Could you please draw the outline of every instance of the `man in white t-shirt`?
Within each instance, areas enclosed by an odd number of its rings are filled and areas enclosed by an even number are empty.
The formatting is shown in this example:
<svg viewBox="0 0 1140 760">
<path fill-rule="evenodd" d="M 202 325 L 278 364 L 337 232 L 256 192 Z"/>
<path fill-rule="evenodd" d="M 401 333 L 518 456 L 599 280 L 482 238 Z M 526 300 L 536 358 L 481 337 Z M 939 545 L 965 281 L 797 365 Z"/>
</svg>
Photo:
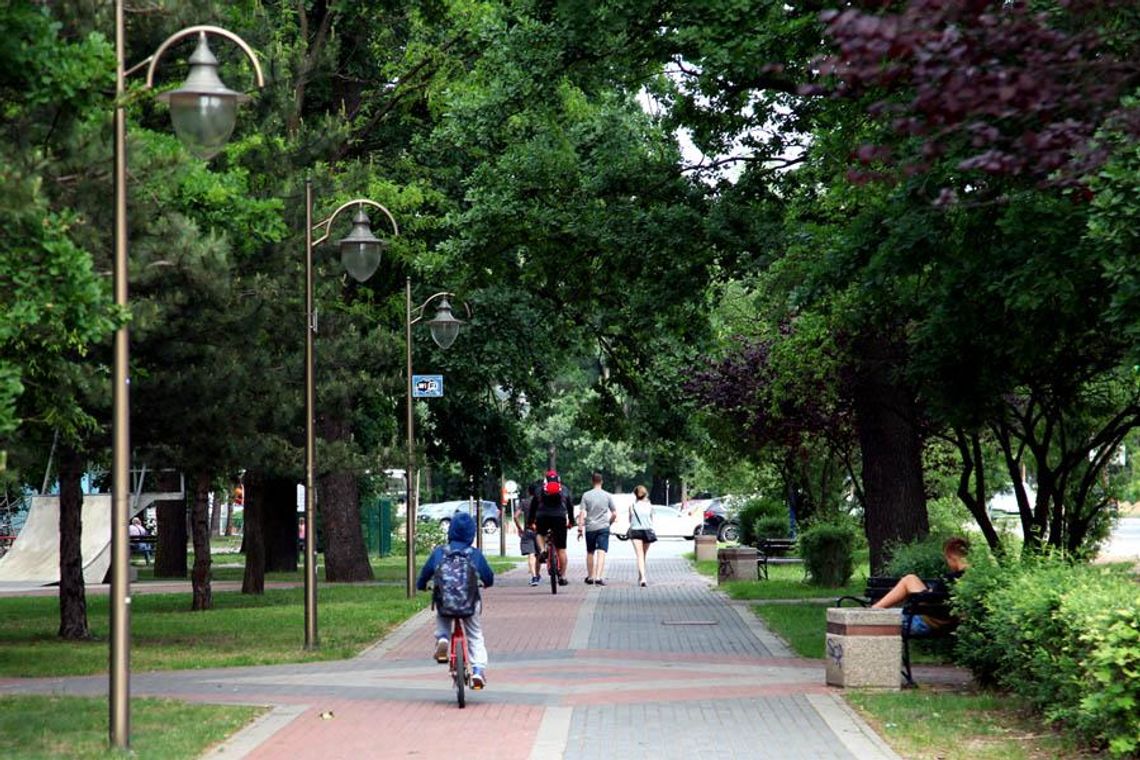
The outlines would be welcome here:
<svg viewBox="0 0 1140 760">
<path fill-rule="evenodd" d="M 601 586 L 605 586 L 605 560 L 609 545 L 610 526 L 616 519 L 616 510 L 611 495 L 601 487 L 603 481 L 601 473 L 594 473 L 592 477 L 592 488 L 582 495 L 581 504 L 577 520 L 579 539 L 585 534 L 587 549 L 586 567 L 587 571 L 586 584 Z"/>
</svg>

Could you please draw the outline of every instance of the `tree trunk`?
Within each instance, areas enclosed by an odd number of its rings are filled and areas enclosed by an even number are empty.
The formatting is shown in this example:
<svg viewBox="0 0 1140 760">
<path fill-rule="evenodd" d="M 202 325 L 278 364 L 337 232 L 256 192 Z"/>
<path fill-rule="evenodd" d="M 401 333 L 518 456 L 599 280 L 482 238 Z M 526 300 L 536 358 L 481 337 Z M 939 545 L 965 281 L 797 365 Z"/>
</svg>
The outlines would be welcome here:
<svg viewBox="0 0 1140 760">
<path fill-rule="evenodd" d="M 191 529 L 194 552 L 194 564 L 191 576 L 193 593 L 192 611 L 207 610 L 212 608 L 210 537 L 209 503 L 211 478 L 207 472 L 198 472 L 193 475 L 194 492 L 191 513 Z"/>
<path fill-rule="evenodd" d="M 244 491 L 243 550 L 245 554 L 245 569 L 243 579 L 242 594 L 264 594 L 265 566 L 265 558 L 262 515 L 264 506 L 266 478 L 259 472 L 251 472 L 246 475 Z"/>
<path fill-rule="evenodd" d="M 60 482 L 59 511 L 60 567 L 59 605 L 60 611 L 60 625 L 58 635 L 65 640 L 85 640 L 91 638 L 88 624 L 81 551 L 83 498 L 81 483 L 85 462 L 84 457 L 71 446 L 65 443 L 60 448 L 59 478 Z"/>
<path fill-rule="evenodd" d="M 912 541 L 926 536 L 929 531 L 923 480 L 921 439 L 917 425 L 918 416 L 915 398 L 897 376 L 897 349 L 883 335 L 872 335 L 859 341 L 853 394 L 862 464 L 862 478 L 865 501 L 865 529 L 870 547 L 871 573 L 875 575 L 884 573 L 887 559 L 886 548 L 892 543 Z"/>
<path fill-rule="evenodd" d="M 990 549 L 996 554 L 1001 554 L 1002 544 L 986 508 L 987 496 L 984 461 L 982 452 L 980 435 L 976 432 L 967 433 L 959 429 L 954 432 L 962 463 L 962 468 L 959 476 L 958 495 L 976 521 L 984 536 Z M 972 479 L 975 487 L 969 487 Z"/>
<path fill-rule="evenodd" d="M 212 509 L 210 509 L 209 528 L 209 532 L 211 536 L 221 536 L 221 514 L 224 502 L 219 498 L 217 494 L 214 494 Z"/>
<path fill-rule="evenodd" d="M 325 560 L 325 580 L 332 582 L 356 582 L 373 580 L 374 576 L 368 557 L 361 524 L 357 478 L 351 472 L 333 472 L 318 478 L 318 505 L 322 528 Z M 347 441 L 350 436 L 350 426 L 347 421 L 330 419 L 326 417 L 319 420 L 324 439 L 332 441 Z"/>
<path fill-rule="evenodd" d="M 265 507 L 262 512 L 266 571 L 295 572 L 298 567 L 298 516 L 296 508 L 297 484 L 292 477 L 270 477 L 266 483 Z"/>
<path fill-rule="evenodd" d="M 154 570 L 154 578 L 186 578 L 188 574 L 187 553 L 187 506 L 186 495 L 180 500 L 155 502 L 157 519 L 157 537 Z M 180 477 L 177 472 L 161 471 L 154 474 L 159 489 L 163 492 L 173 492 L 181 489 Z"/>
</svg>

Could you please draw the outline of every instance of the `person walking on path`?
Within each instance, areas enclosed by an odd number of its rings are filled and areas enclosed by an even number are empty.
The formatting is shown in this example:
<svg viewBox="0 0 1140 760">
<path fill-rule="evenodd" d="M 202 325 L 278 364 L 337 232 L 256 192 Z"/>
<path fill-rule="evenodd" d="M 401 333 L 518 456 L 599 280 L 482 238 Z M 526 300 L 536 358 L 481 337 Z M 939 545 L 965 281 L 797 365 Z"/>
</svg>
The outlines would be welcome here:
<svg viewBox="0 0 1140 760">
<path fill-rule="evenodd" d="M 593 473 L 592 478 L 592 488 L 582 495 L 581 506 L 578 517 L 578 536 L 580 540 L 585 533 L 587 555 L 586 560 L 587 575 L 584 583 L 605 586 L 605 565 L 609 542 L 610 527 L 616 519 L 616 510 L 610 493 L 602 488 L 603 479 L 601 473 Z"/>
<path fill-rule="evenodd" d="M 540 548 L 544 552 L 557 550 L 560 574 L 558 580 L 559 585 L 567 585 L 567 562 L 566 541 L 568 528 L 574 524 L 573 503 L 569 488 L 561 482 L 558 474 L 554 469 L 546 472 L 540 492 L 532 499 L 528 515 L 528 523 L 536 532 Z M 545 538 L 548 531 L 552 534 L 554 547 L 545 546 Z"/>
<path fill-rule="evenodd" d="M 526 559 L 530 579 L 528 584 L 533 587 L 540 585 L 541 579 L 538 563 L 536 533 L 528 524 L 523 510 L 515 508 L 513 520 L 520 539 L 520 552 Z M 528 488 L 528 509 L 537 492 L 536 484 L 530 484 Z"/>
<path fill-rule="evenodd" d="M 418 590 L 426 590 L 428 581 L 435 578 L 436 586 L 433 591 L 433 606 L 436 610 L 434 659 L 440 663 L 448 662 L 452 621 L 456 617 L 461 618 L 468 645 L 472 670 L 472 688 L 478 690 L 485 687 L 488 658 L 481 621 L 481 599 L 474 578 L 455 572 L 465 577 L 452 581 L 451 561 L 457 556 L 477 574 L 484 587 L 491 587 L 494 582 L 494 573 L 480 550 L 472 546 L 476 533 L 475 521 L 468 513 L 457 512 L 453 517 L 448 530 L 448 545 L 436 547 L 423 566 L 416 583 Z M 470 614 L 459 612 L 449 614 L 449 606 L 466 607 Z M 437 568 L 443 568 L 443 572 L 436 574 Z"/>
<path fill-rule="evenodd" d="M 633 544 L 636 557 L 639 583 L 641 587 L 647 587 L 647 578 L 646 557 L 649 545 L 657 540 L 653 525 L 652 506 L 648 499 L 648 490 L 642 485 L 637 485 L 634 490 L 635 502 L 629 507 L 629 531 L 628 536 Z"/>
</svg>

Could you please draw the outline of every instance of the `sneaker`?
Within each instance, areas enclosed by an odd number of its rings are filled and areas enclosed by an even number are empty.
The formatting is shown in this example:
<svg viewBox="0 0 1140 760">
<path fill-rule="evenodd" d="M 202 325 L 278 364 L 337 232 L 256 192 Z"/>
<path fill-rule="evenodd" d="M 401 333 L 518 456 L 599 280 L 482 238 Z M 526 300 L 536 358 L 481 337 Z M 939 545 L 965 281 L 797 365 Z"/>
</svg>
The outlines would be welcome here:
<svg viewBox="0 0 1140 760">
<path fill-rule="evenodd" d="M 532 576 L 528 586 L 534 587 L 539 585 L 541 581 L 540 576 Z"/>
<path fill-rule="evenodd" d="M 440 638 L 437 642 L 433 657 L 437 663 L 447 663 L 449 660 L 449 640 L 446 638 Z"/>
<path fill-rule="evenodd" d="M 471 678 L 471 688 L 474 690 L 482 690 L 486 684 L 486 679 L 483 667 L 473 667 L 473 670 Z"/>
<path fill-rule="evenodd" d="M 585 578 L 585 583 L 588 585 L 592 585 L 596 582 L 593 578 L 589 577 Z"/>
<path fill-rule="evenodd" d="M 559 576 L 558 579 L 558 585 L 563 586 L 569 585 L 568 584 L 568 582 L 564 576 Z"/>
<path fill-rule="evenodd" d="M 597 579 L 594 581 L 594 585 L 599 586 L 605 586 L 606 582 L 602 579 Z"/>
</svg>

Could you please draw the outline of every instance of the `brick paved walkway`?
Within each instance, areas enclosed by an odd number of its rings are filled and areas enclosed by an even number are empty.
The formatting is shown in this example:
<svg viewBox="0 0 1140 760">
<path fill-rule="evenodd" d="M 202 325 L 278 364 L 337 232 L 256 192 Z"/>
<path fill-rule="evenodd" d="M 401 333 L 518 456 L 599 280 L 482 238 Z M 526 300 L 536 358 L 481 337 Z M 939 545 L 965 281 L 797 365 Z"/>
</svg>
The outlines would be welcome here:
<svg viewBox="0 0 1140 760">
<path fill-rule="evenodd" d="M 632 560 L 612 560 L 607 587 L 596 588 L 578 581 L 551 596 L 548 585 L 530 588 L 522 571 L 504 573 L 487 593 L 484 621 L 490 655 L 487 690 L 469 693 L 467 709 L 458 710 L 445 668 L 430 661 L 432 620 L 422 612 L 373 649 L 350 661 L 299 665 L 134 675 L 132 695 L 271 705 L 274 709 L 207 757 L 293 760 L 430 757 L 493 758 L 697 758 L 839 758 L 866 760 L 896 757 L 825 683 L 822 662 L 797 659 L 745 609 L 716 592 L 681 559 L 660 559 L 652 565 L 650 588 L 637 587 Z M 106 676 L 0 683 L 0 693 L 19 690 L 85 694 L 105 694 Z"/>
</svg>

